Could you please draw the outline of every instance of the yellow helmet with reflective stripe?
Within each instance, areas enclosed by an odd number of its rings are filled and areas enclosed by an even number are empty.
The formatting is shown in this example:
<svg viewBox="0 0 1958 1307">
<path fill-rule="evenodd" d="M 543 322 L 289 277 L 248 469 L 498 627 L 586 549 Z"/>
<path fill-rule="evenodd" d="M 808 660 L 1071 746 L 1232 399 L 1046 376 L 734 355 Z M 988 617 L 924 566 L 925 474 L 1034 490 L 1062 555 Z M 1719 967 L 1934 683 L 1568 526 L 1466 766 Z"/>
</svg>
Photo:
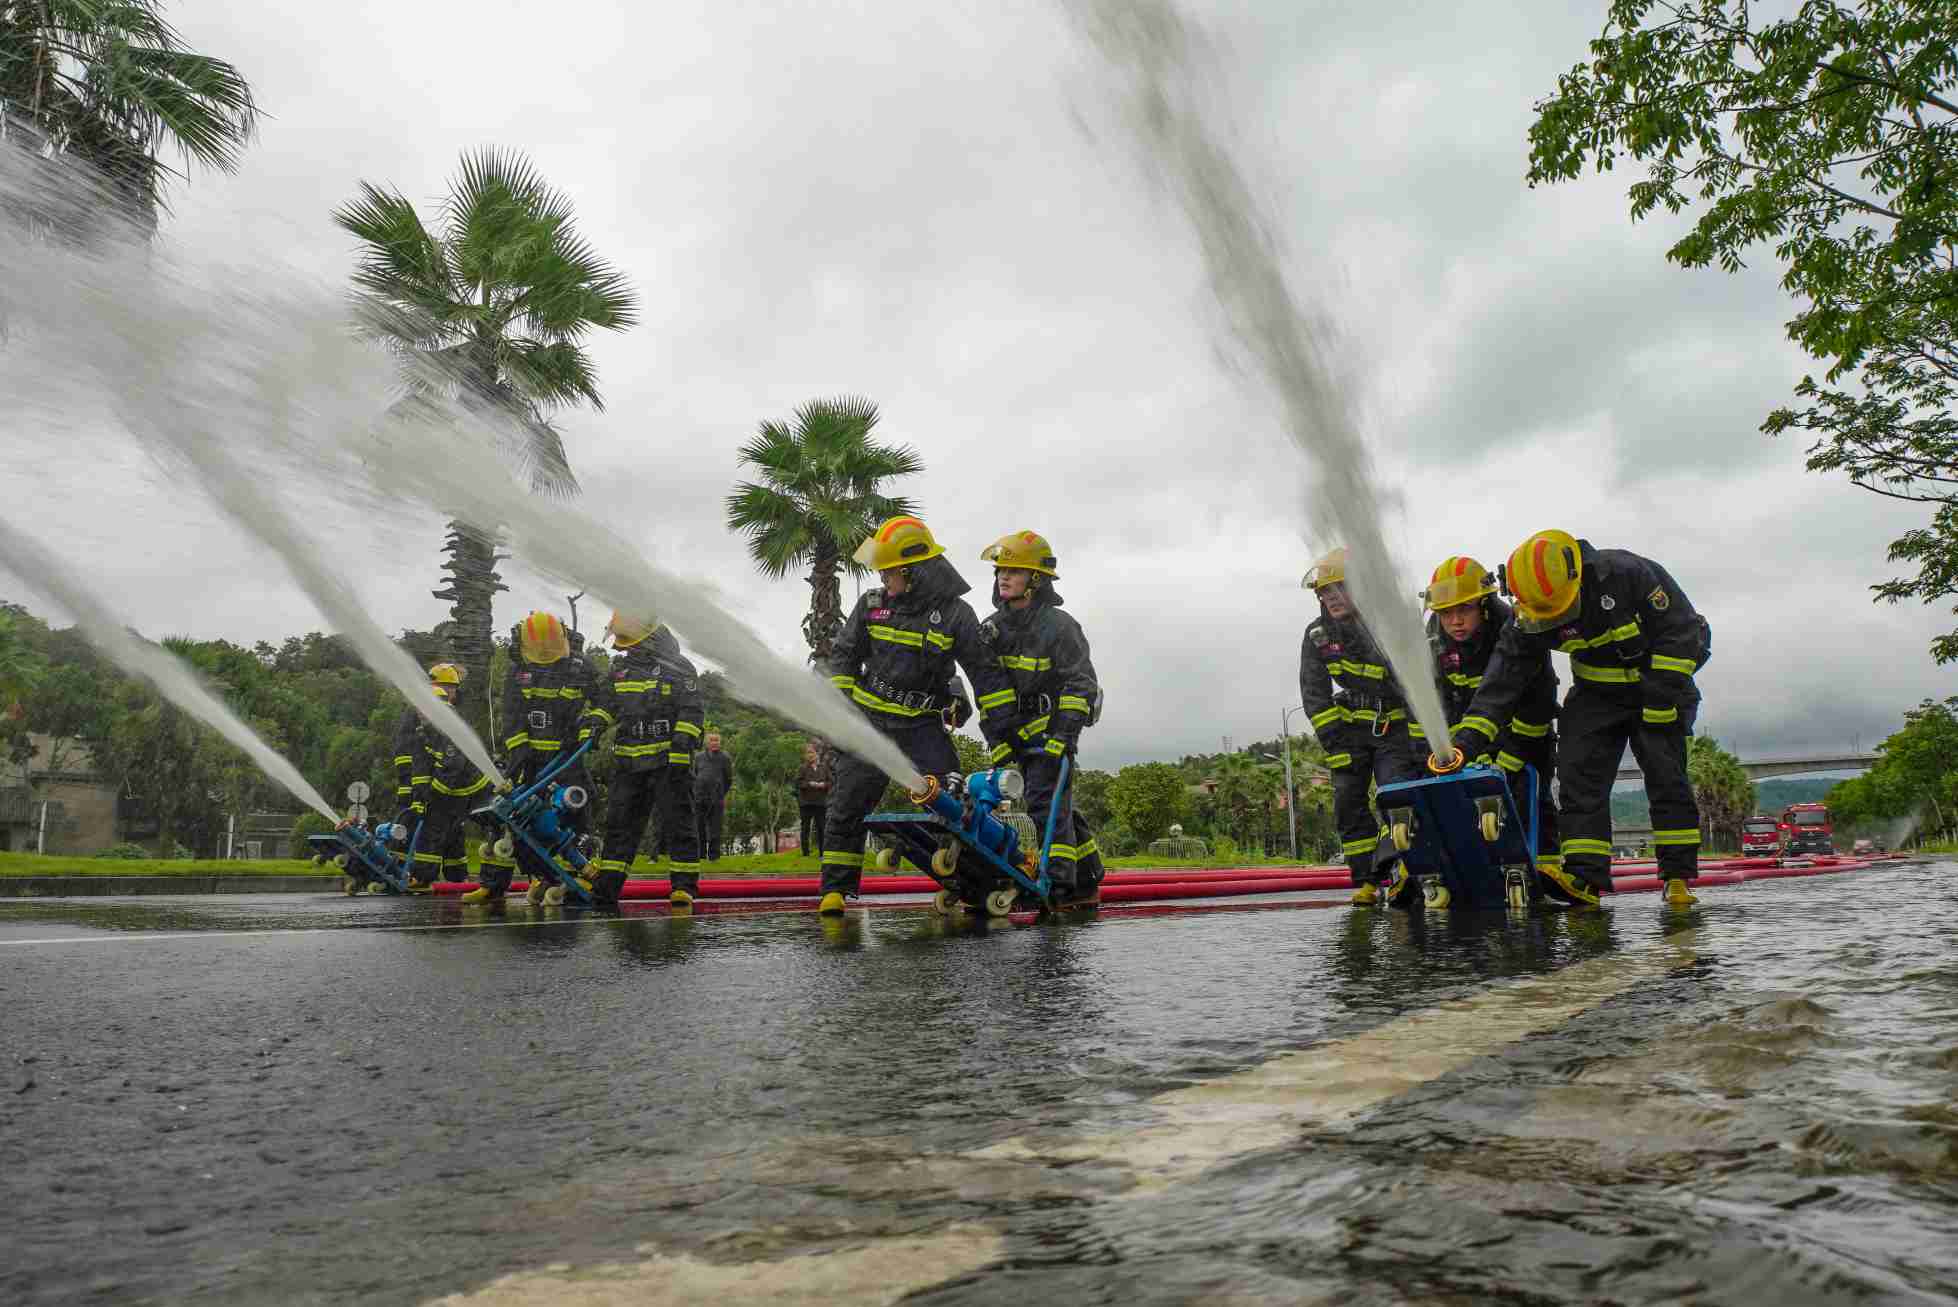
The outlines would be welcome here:
<svg viewBox="0 0 1958 1307">
<path fill-rule="evenodd" d="M 569 640 L 563 624 L 556 616 L 540 611 L 533 611 L 522 622 L 519 632 L 520 653 L 526 662 L 547 666 L 568 656 L 570 651 Z"/>
<path fill-rule="evenodd" d="M 428 670 L 431 683 L 449 686 L 460 686 L 467 672 L 455 663 L 443 662 L 434 665 Z"/>
<path fill-rule="evenodd" d="M 985 548 L 980 555 L 981 560 L 993 563 L 996 568 L 1022 569 L 1057 577 L 1057 559 L 1048 541 L 1037 533 L 1029 530 L 1007 534 Z"/>
<path fill-rule="evenodd" d="M 1429 587 L 1420 595 L 1429 611 L 1437 611 L 1470 603 L 1497 592 L 1497 578 L 1472 557 L 1454 556 L 1443 561 L 1433 572 Z"/>
<path fill-rule="evenodd" d="M 1344 582 L 1345 578 L 1348 552 L 1346 547 L 1340 545 L 1313 563 L 1303 579 L 1302 587 L 1316 591 L 1330 585 Z"/>
<path fill-rule="evenodd" d="M 857 563 L 876 572 L 915 564 L 940 555 L 944 550 L 921 519 L 908 515 L 889 518 L 852 555 Z"/>
<path fill-rule="evenodd" d="M 1543 631 L 1559 625 L 1575 614 L 1581 598 L 1582 557 L 1579 542 L 1568 533 L 1554 529 L 1535 532 L 1512 553 L 1502 575 L 1506 591 L 1515 601 L 1518 626 L 1528 632 Z"/>
<path fill-rule="evenodd" d="M 615 647 L 622 649 L 632 647 L 650 636 L 658 626 L 656 621 L 636 618 L 614 611 L 605 629 Z"/>
</svg>

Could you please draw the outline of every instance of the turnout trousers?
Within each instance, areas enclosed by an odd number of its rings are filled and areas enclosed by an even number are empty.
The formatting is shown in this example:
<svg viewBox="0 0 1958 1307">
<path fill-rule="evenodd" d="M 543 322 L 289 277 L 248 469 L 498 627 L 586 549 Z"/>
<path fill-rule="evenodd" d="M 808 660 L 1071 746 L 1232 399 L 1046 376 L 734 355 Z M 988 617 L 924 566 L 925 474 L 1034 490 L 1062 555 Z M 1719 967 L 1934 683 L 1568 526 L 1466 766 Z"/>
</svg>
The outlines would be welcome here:
<svg viewBox="0 0 1958 1307">
<path fill-rule="evenodd" d="M 507 892 L 518 867 L 522 867 L 528 877 L 542 876 L 554 882 L 562 870 L 553 864 L 544 864 L 513 831 L 499 830 L 493 838 L 485 840 L 480 850 L 478 884 L 499 897 Z M 555 755 L 527 751 L 515 759 L 507 775 L 516 788 L 521 789 L 555 761 Z M 590 795 L 593 789 L 589 774 L 582 760 L 553 778 L 553 784 L 581 786 Z M 567 815 L 566 825 L 580 835 L 590 828 L 592 805 L 588 802 L 585 807 Z M 511 860 L 497 858 L 493 851 L 494 839 L 508 833 L 514 851 Z"/>
<path fill-rule="evenodd" d="M 699 873 L 692 777 L 686 769 L 669 764 L 636 771 L 615 771 L 602 828 L 603 848 L 590 867 L 594 898 L 607 902 L 617 902 L 651 818 L 656 811 L 662 851 L 671 858 L 668 873 L 671 888 L 698 895 Z"/>
<path fill-rule="evenodd" d="M 417 883 L 428 884 L 439 878 L 446 881 L 459 882 L 467 879 L 467 854 L 465 841 L 470 808 L 481 801 L 479 797 L 431 793 L 427 798 L 413 857 L 411 876 Z"/>
<path fill-rule="evenodd" d="M 1390 722 L 1384 734 L 1375 734 L 1372 726 L 1356 726 L 1336 741 L 1341 750 L 1327 753 L 1326 761 L 1333 793 L 1333 814 L 1354 887 L 1373 882 L 1376 853 L 1383 830 L 1371 804 L 1372 785 L 1418 779 L 1423 773 L 1421 759 L 1427 749 L 1410 738 L 1404 718 Z"/>
<path fill-rule="evenodd" d="M 1659 728 L 1644 723 L 1641 700 L 1600 691 L 1580 682 L 1570 690 L 1561 712 L 1561 737 L 1557 758 L 1562 852 L 1565 868 L 1602 892 L 1611 890 L 1611 846 L 1610 794 L 1627 745 L 1644 775 L 1660 877 L 1695 880 L 1700 839 L 1698 808 L 1687 770 L 1687 753 L 1699 700 L 1680 706 L 1677 724 Z"/>
<path fill-rule="evenodd" d="M 880 769 L 847 753 L 837 753 L 826 812 L 821 871 L 821 892 L 859 893 L 866 839 L 865 819 L 876 807 L 889 781 Z M 935 713 L 887 733 L 920 773 L 941 776 L 960 769 L 956 749 Z"/>
<path fill-rule="evenodd" d="M 1070 768 L 1069 790 L 1053 820 L 1053 842 L 1048 869 L 1055 891 L 1063 896 L 1098 886 L 1103 878 L 1103 867 L 1097 844 L 1087 822 L 1072 806 L 1072 780 L 1074 768 Z M 1049 814 L 1054 808 L 1062 758 L 1044 752 L 1023 756 L 1020 764 L 1025 783 L 1025 805 L 1035 830 L 1035 851 L 1045 839 Z"/>
</svg>

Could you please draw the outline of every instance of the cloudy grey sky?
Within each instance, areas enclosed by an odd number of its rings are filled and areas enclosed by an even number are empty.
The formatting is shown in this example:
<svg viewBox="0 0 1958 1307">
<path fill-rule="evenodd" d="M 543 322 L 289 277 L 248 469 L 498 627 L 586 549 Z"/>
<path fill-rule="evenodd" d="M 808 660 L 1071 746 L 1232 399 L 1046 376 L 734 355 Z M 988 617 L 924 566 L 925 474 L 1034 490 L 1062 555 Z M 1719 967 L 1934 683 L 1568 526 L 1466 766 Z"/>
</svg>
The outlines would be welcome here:
<svg viewBox="0 0 1958 1307">
<path fill-rule="evenodd" d="M 638 328 L 594 343 L 609 409 L 563 419 L 584 502 L 665 561 L 702 574 L 792 658 L 806 587 L 759 579 L 721 520 L 740 442 L 811 397 L 860 392 L 882 405 L 885 436 L 915 444 L 930 468 L 906 488 L 981 592 L 979 548 L 1006 530 L 1033 526 L 1057 544 L 1068 602 L 1089 633 L 1110 704 L 1084 759 L 1105 768 L 1273 736 L 1296 691 L 1297 650 L 1310 599 L 1297 586 L 1316 534 L 1300 508 L 1302 467 L 1254 382 L 1218 364 L 1211 306 L 1189 231 L 1146 182 L 1102 95 L 1102 73 L 1050 4 L 815 0 L 801 5 L 563 0 L 546 11 L 516 0 L 387 0 L 185 0 L 171 12 L 192 45 L 243 67 L 270 117 L 236 178 L 199 175 L 178 191 L 165 238 L 193 251 L 268 246 L 315 278 L 343 280 L 354 251 L 328 217 L 363 178 L 433 201 L 465 148 L 517 147 L 575 201 L 583 233 L 630 274 L 646 305 Z M 1494 565 L 1529 531 L 1552 524 L 1665 562 L 1716 628 L 1702 723 L 1747 754 L 1874 744 L 1918 698 L 1954 690 L 1924 650 L 1949 615 L 1869 604 L 1887 543 L 1923 515 L 1803 471 L 1801 447 L 1755 431 L 1805 368 L 1779 328 L 1789 313 L 1769 261 L 1737 278 L 1664 263 L 1678 220 L 1628 223 L 1622 191 L 1632 174 L 1532 192 L 1522 184 L 1530 110 L 1601 24 L 1602 3 L 1456 6 L 1219 0 L 1190 6 L 1221 43 L 1242 153 L 1300 275 L 1342 327 L 1379 472 L 1403 499 L 1390 533 L 1412 578 L 1459 551 Z M 283 575 L 128 458 L 44 463 L 23 525 L 64 542 L 144 632 L 251 641 L 321 625 Z M 383 625 L 428 627 L 446 615 L 432 589 L 439 535 L 370 537 L 348 521 L 336 545 Z M 556 591 L 514 575 L 502 621 Z"/>
</svg>

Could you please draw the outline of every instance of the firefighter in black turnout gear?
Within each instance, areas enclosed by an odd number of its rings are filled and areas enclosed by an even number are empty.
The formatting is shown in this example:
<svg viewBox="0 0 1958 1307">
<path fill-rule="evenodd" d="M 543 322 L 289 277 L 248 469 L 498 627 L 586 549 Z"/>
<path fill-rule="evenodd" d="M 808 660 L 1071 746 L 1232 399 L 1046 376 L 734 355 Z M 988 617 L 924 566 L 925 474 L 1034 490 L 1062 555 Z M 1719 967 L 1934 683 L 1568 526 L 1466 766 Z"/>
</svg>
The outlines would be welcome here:
<svg viewBox="0 0 1958 1307">
<path fill-rule="evenodd" d="M 534 610 L 515 628 L 510 666 L 500 705 L 500 731 L 507 760 L 507 779 L 519 790 L 578 744 L 579 723 L 584 714 L 590 682 L 590 666 L 572 648 L 570 637 L 557 616 Z M 511 865 L 485 865 L 478 878 L 478 889 L 462 896 L 465 903 L 501 900 L 511 884 Z M 572 874 L 561 867 L 537 867 L 535 853 L 512 837 L 515 862 L 535 885 L 542 872 L 551 880 Z M 559 786 L 577 786 L 591 794 L 590 777 L 582 759 L 554 778 Z M 582 835 L 589 825 L 590 804 L 566 816 L 567 825 Z M 552 884 L 541 898 L 546 903 L 562 902 L 563 888 Z"/>
<path fill-rule="evenodd" d="M 957 679 L 954 663 L 963 668 L 982 698 L 1002 687 L 999 669 L 980 639 L 977 618 L 963 596 L 969 589 L 920 518 L 902 515 L 885 521 L 853 554 L 858 563 L 879 573 L 882 585 L 863 594 L 834 643 L 829 669 L 832 681 L 921 773 L 941 776 L 959 769 L 958 757 L 947 732 L 970 716 L 971 705 Z M 819 913 L 843 913 L 846 896 L 858 893 L 864 858 L 865 818 L 873 811 L 887 783 L 878 767 L 846 753 L 837 754 L 826 816 Z"/>
<path fill-rule="evenodd" d="M 1573 682 L 1562 707 L 1557 765 L 1563 866 L 1544 869 L 1564 899 L 1590 907 L 1612 888 L 1609 795 L 1628 743 L 1644 777 L 1665 900 L 1678 906 L 1694 903 L 1689 883 L 1698 877 L 1699 813 L 1687 770 L 1688 745 L 1701 698 L 1693 677 L 1710 656 L 1711 630 L 1672 577 L 1659 564 L 1628 551 L 1597 548 L 1560 530 L 1532 534 L 1510 557 L 1502 579 L 1517 608 L 1456 740 L 1470 754 L 1480 751 L 1472 735 L 1494 741 L 1499 724 L 1520 712 L 1535 659 L 1553 649 L 1570 656 Z"/>
<path fill-rule="evenodd" d="M 1307 627 L 1301 647 L 1300 700 L 1323 749 L 1333 791 L 1334 817 L 1355 891 L 1352 902 L 1366 907 L 1382 901 L 1382 880 L 1388 902 L 1403 902 L 1409 879 L 1400 859 L 1389 859 L 1384 875 L 1375 858 L 1383 832 L 1371 806 L 1371 787 L 1421 777 L 1426 742 L 1408 714 L 1404 694 L 1389 665 L 1355 610 L 1345 584 L 1347 550 L 1341 546 L 1316 562 L 1303 581 L 1319 598 L 1321 616 Z"/>
<path fill-rule="evenodd" d="M 615 727 L 612 776 L 602 830 L 603 846 L 589 873 L 593 896 L 600 902 L 616 904 L 650 817 L 656 810 L 659 829 L 668 833 L 670 903 L 684 907 L 698 895 L 698 858 L 691 763 L 702 737 L 704 711 L 697 673 L 668 628 L 614 613 L 607 628 L 617 651 L 605 675 L 594 680 L 579 738 Z"/>
<path fill-rule="evenodd" d="M 430 893 L 436 877 L 456 883 L 467 879 L 466 839 L 469 813 L 488 783 L 487 778 L 417 711 L 406 708 L 396 734 L 397 797 L 403 810 L 396 820 L 415 833 L 409 884 L 411 893 Z M 463 668 L 445 661 L 429 669 L 431 692 L 452 705 L 463 677 Z"/>
<path fill-rule="evenodd" d="M 1054 900 L 1060 906 L 1091 906 L 1098 903 L 1103 866 L 1091 829 L 1073 806 L 1073 762 L 1066 794 L 1058 793 L 1062 759 L 1074 757 L 1081 732 L 1098 718 L 1101 694 L 1086 638 L 1077 620 L 1062 610 L 1063 601 L 1052 581 L 1057 578 L 1057 558 L 1045 538 L 1029 530 L 1003 536 L 979 555 L 995 566 L 994 613 L 981 624 L 980 635 L 993 655 L 1005 684 L 978 697 L 982 727 L 995 765 L 1017 763 L 1025 781 L 1025 805 L 1039 842 L 1044 840 L 1053 811 L 1053 842 L 1049 864 Z"/>
<path fill-rule="evenodd" d="M 1438 564 L 1422 597 L 1431 614 L 1426 627 L 1436 660 L 1437 685 L 1451 731 L 1459 728 L 1484 680 L 1502 634 L 1513 620 L 1512 609 L 1497 596 L 1498 579 L 1473 558 L 1455 555 Z M 1511 718 L 1495 724 L 1501 729 L 1492 749 L 1480 735 L 1470 739 L 1486 751 L 1475 754 L 1469 761 L 1499 768 L 1507 774 L 1519 806 L 1524 801 L 1520 778 L 1526 766 L 1535 773 L 1538 831 L 1537 862 L 1560 863 L 1556 809 L 1552 793 L 1556 739 L 1554 728 L 1557 683 L 1547 649 L 1536 656 L 1526 670 L 1526 687 Z"/>
</svg>

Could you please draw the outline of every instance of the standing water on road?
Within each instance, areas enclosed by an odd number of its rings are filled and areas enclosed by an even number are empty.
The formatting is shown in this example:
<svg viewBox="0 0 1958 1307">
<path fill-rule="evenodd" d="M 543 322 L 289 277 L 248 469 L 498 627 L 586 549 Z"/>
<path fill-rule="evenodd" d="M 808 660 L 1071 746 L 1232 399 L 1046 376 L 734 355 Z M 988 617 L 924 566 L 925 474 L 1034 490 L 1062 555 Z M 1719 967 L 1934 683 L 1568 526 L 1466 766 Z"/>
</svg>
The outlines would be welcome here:
<svg viewBox="0 0 1958 1307">
<path fill-rule="evenodd" d="M 1122 116 L 1194 228 L 1211 289 L 1229 330 L 1226 351 L 1248 357 L 1279 402 L 1286 431 L 1313 473 L 1307 509 L 1313 537 L 1349 546 L 1346 577 L 1362 619 L 1394 666 L 1411 708 L 1438 753 L 1447 756 L 1450 733 L 1430 669 L 1432 656 L 1412 588 L 1395 567 L 1385 540 L 1383 499 L 1351 402 L 1337 372 L 1337 333 L 1331 320 L 1293 295 L 1267 216 L 1228 146 L 1213 88 L 1225 84 L 1225 73 L 1210 64 L 1208 46 L 1170 0 L 1060 0 L 1064 8 L 1125 81 Z"/>
<path fill-rule="evenodd" d="M 190 667 L 166 651 L 133 635 L 117 620 L 110 606 L 71 574 L 51 552 L 4 521 L 0 520 L 0 561 L 25 583 L 67 610 L 93 646 L 128 672 L 148 682 L 170 702 L 210 726 L 245 753 L 267 775 L 328 820 L 338 820 L 334 810 L 288 759 L 273 750 L 205 686 Z"/>
<path fill-rule="evenodd" d="M 288 895 L 0 902 L 0 970 L 9 1057 L 0 1062 L 0 1302 L 261 1304 L 950 1303 L 1291 1304 L 1948 1304 L 1958 1277 L 1958 977 L 1939 923 L 1958 917 L 1958 865 L 1947 862 L 1706 889 L 1690 911 L 1627 895 L 1612 912 L 1533 915 L 1351 912 L 1329 900 L 1117 910 L 1069 925 L 951 925 L 923 908 L 877 906 L 815 929 L 804 906 L 627 907 L 618 918 L 543 908 L 496 922 L 450 901 Z"/>
<path fill-rule="evenodd" d="M 248 266 L 201 265 L 135 244 L 94 255 L 0 231 L 0 285 L 7 286 L 10 339 L 0 361 L 0 431 L 32 427 L 43 444 L 117 424 L 130 429 L 168 474 L 213 496 L 228 515 L 273 548 L 311 596 L 342 628 L 374 670 L 399 683 L 406 660 L 373 627 L 276 499 L 280 485 L 303 487 L 312 513 L 333 504 L 347 523 L 413 521 L 435 511 L 513 546 L 520 562 L 633 613 L 652 613 L 725 671 L 737 694 L 782 712 L 912 787 L 919 779 L 900 751 L 826 682 L 779 656 L 699 584 L 648 563 L 633 545 L 570 505 L 536 498 L 512 475 L 511 441 L 493 415 L 439 398 L 448 379 L 433 377 L 426 402 L 404 406 L 397 364 L 363 335 L 344 297 L 269 261 Z M 417 669 L 410 701 L 467 749 L 482 747 L 452 711 L 442 718 Z M 32 208 L 57 208 L 75 198 L 46 195 L 49 180 L 0 171 L 0 201 L 12 186 L 34 185 Z M 488 755 L 470 758 L 493 776 Z"/>
</svg>

